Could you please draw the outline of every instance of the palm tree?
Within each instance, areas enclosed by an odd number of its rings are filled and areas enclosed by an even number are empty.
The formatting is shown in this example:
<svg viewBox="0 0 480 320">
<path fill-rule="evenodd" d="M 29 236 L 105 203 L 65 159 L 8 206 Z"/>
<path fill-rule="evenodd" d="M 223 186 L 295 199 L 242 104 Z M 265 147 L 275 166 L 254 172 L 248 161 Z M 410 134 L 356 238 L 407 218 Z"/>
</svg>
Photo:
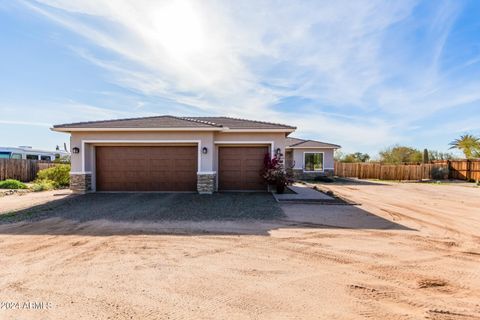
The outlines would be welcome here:
<svg viewBox="0 0 480 320">
<path fill-rule="evenodd" d="M 461 136 L 460 137 L 449 144 L 451 146 L 450 149 L 458 149 L 462 151 L 467 159 L 475 158 L 476 157 L 480 157 L 480 138 L 474 136 L 470 134 L 466 134 Z"/>
</svg>

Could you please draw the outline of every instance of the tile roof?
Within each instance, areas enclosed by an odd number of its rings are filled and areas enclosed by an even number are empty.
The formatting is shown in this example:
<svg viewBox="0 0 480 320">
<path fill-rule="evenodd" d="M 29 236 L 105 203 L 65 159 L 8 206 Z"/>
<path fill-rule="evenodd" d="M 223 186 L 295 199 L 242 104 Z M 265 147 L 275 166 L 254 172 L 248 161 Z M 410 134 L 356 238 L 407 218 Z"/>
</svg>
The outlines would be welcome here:
<svg viewBox="0 0 480 320">
<path fill-rule="evenodd" d="M 135 118 L 112 120 L 96 121 L 72 123 L 55 125 L 54 128 L 63 129 L 74 128 L 91 129 L 100 128 L 148 128 L 220 128 L 225 127 L 231 129 L 295 129 L 295 127 L 282 124 L 251 120 L 226 117 L 180 117 L 165 115 L 161 116 Z"/>
<path fill-rule="evenodd" d="M 253 120 L 244 119 L 228 117 L 223 116 L 221 117 L 194 117 L 189 119 L 193 119 L 200 120 L 220 124 L 225 127 L 232 129 L 296 129 L 296 127 L 291 126 L 283 124 L 268 122 Z"/>
<path fill-rule="evenodd" d="M 97 121 L 83 122 L 64 124 L 55 125 L 54 128 L 130 128 L 191 128 L 200 127 L 198 128 L 220 127 L 220 126 L 201 121 L 187 120 L 182 118 L 166 115 L 162 116 L 135 118 Z"/>
<path fill-rule="evenodd" d="M 341 148 L 341 146 L 334 144 L 327 143 L 313 140 L 306 140 L 292 137 L 288 137 L 287 136 L 286 141 L 287 148 L 333 148 L 338 149 L 336 148 Z"/>
</svg>

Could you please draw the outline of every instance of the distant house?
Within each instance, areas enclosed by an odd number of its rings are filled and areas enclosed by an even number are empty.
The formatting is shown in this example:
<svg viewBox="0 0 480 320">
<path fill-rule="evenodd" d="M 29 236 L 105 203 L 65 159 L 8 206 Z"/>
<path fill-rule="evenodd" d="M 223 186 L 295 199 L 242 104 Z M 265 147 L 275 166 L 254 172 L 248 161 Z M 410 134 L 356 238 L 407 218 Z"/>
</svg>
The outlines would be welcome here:
<svg viewBox="0 0 480 320">
<path fill-rule="evenodd" d="M 98 121 L 56 125 L 51 130 L 71 133 L 72 156 L 71 189 L 78 192 L 99 191 L 195 191 L 201 193 L 211 193 L 217 191 L 253 191 L 266 190 L 267 186 L 260 174 L 264 166 L 264 159 L 267 154 L 271 156 L 284 154 L 287 165 L 298 179 L 309 179 L 323 175 L 333 175 L 333 153 L 340 145 L 288 137 L 296 128 L 288 125 L 251 120 L 222 117 L 189 117 L 157 116 L 155 117 Z"/>
<path fill-rule="evenodd" d="M 34 149 L 29 146 L 21 146 L 17 147 L 0 147 L 0 159 L 24 159 L 37 160 L 52 161 L 56 159 L 70 155 L 69 152 L 60 150 L 51 151 L 47 150 Z"/>
</svg>

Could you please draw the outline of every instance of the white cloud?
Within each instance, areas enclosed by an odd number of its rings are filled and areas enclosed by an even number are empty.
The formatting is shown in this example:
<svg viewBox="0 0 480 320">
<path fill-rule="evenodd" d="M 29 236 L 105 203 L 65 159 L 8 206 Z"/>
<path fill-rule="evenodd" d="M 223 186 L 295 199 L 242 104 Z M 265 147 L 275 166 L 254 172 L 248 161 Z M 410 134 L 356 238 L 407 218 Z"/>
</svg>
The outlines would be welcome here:
<svg viewBox="0 0 480 320">
<path fill-rule="evenodd" d="M 26 6 L 87 39 L 110 54 L 90 48 L 73 48 L 79 55 L 107 71 L 112 82 L 145 95 L 164 98 L 180 104 L 193 106 L 199 113 L 220 114 L 294 123 L 302 130 L 300 134 L 314 136 L 360 147 L 376 146 L 401 141 L 405 137 L 398 130 L 441 109 L 455 107 L 480 99 L 479 82 L 457 85 L 442 70 L 442 55 L 452 26 L 461 8 L 457 1 L 441 3 L 419 24 L 411 24 L 412 14 L 418 3 L 413 0 L 394 2 L 376 0 L 362 1 L 255 2 L 243 1 L 174 1 L 80 0 L 76 1 L 42 0 L 37 2 L 24 2 Z M 293 117 L 274 108 L 280 98 L 296 96 L 316 101 L 309 114 L 299 114 Z M 417 28 L 425 28 L 431 42 L 420 47 L 425 51 L 420 53 L 405 41 Z M 465 67 L 477 62 L 473 59 Z"/>
<path fill-rule="evenodd" d="M 51 125 L 52 124 L 42 122 L 28 121 L 7 120 L 6 120 L 0 120 L 0 124 L 11 125 L 24 125 L 31 126 L 50 127 Z"/>
<path fill-rule="evenodd" d="M 144 116 L 152 116 L 152 113 L 140 111 L 128 111 L 116 110 L 108 108 L 95 106 L 74 101 L 57 102 L 55 103 L 42 101 L 38 101 L 33 105 L 18 105 L 14 107 L 0 105 L 0 112 L 2 116 L 0 124 L 7 124 L 28 125 L 50 127 L 56 124 L 96 120 L 125 118 Z M 19 110 L 21 110 L 22 120 L 18 120 Z M 37 119 L 42 119 L 42 122 L 37 121 Z"/>
</svg>

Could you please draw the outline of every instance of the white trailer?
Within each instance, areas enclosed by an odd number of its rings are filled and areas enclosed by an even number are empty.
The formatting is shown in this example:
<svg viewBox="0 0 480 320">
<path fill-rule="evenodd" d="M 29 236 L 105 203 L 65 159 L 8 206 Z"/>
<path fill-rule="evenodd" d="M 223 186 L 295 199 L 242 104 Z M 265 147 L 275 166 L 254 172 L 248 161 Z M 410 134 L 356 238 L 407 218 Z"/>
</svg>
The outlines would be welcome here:
<svg viewBox="0 0 480 320">
<path fill-rule="evenodd" d="M 20 146 L 18 147 L 0 147 L 0 159 L 25 159 L 38 160 L 53 161 L 60 158 L 69 157 L 70 153 L 66 151 L 60 150 L 51 151 L 47 150 L 34 149 L 29 146 Z"/>
</svg>

